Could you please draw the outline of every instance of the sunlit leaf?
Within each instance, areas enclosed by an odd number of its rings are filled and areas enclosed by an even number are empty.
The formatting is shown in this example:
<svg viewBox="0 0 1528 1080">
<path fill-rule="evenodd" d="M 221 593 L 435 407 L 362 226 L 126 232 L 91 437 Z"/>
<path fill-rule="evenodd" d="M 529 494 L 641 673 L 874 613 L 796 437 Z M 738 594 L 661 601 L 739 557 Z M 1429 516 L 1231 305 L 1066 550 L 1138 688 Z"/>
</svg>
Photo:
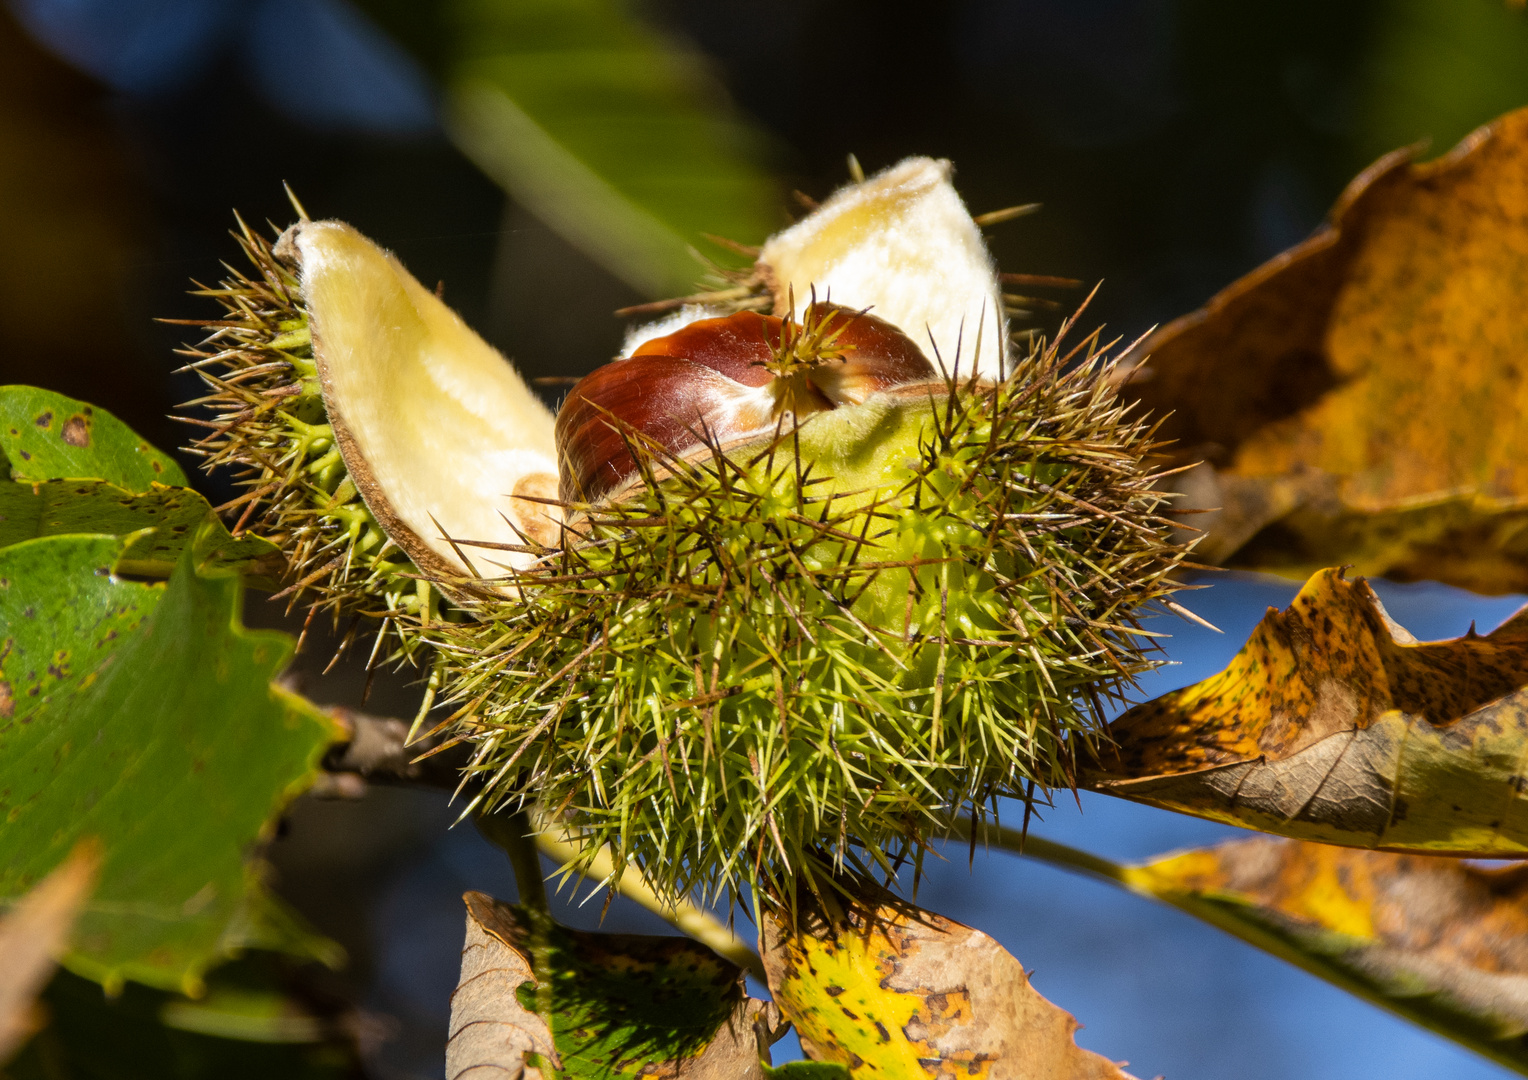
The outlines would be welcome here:
<svg viewBox="0 0 1528 1080">
<path fill-rule="evenodd" d="M 199 576 L 185 560 L 167 585 L 149 585 L 112 576 L 123 542 L 116 537 L 62 536 L 26 541 L 0 550 L 0 814 L 0 898 L 19 896 L 57 864 L 80 837 L 95 836 L 104 845 L 100 885 L 81 916 L 66 966 L 112 987 L 128 979 L 194 992 L 206 968 L 245 944 L 280 944 L 293 930 L 289 917 L 263 893 L 253 846 L 272 829 L 274 815 L 312 779 L 319 757 L 339 732 L 307 703 L 270 686 L 293 648 L 286 634 L 244 630 L 237 621 L 241 591 L 235 576 Z M 311 952 L 312 941 L 298 939 L 291 946 Z"/>
<path fill-rule="evenodd" d="M 133 492 L 147 492 L 154 483 L 181 486 L 189 482 L 174 460 L 156 449 L 110 413 L 98 407 L 37 387 L 13 385 L 0 387 L 0 456 L 8 461 L 12 480 L 86 479 L 91 478 L 110 482 Z"/>
<path fill-rule="evenodd" d="M 100 861 L 99 845 L 89 840 L 79 843 L 67 858 L 15 904 L 14 908 L 0 920 L 0 1066 L 9 1060 L 37 1025 L 34 1000 L 47 983 L 82 906 L 95 883 Z"/>
<path fill-rule="evenodd" d="M 1369 586 L 1329 569 L 1315 575 L 1283 613 L 1272 608 L 1228 667 L 1215 676 L 1129 710 L 1109 727 L 1115 746 L 1102 752 L 1102 768 L 1086 780 L 1099 790 L 1182 812 L 1301 839 L 1401 851 L 1513 856 L 1528 851 L 1528 614 L 1520 613 L 1490 635 L 1421 644 L 1391 621 Z"/>
<path fill-rule="evenodd" d="M 766 918 L 764 959 L 770 988 L 782 1015 L 793 1023 L 809 1058 L 844 1065 L 852 1077 L 892 1080 L 949 1080 L 971 1076 L 992 1080 L 1128 1080 L 1115 1063 L 1075 1045 L 1076 1020 L 1034 991 L 1021 964 L 987 935 L 933 913 L 888 898 L 855 906 L 830 918 L 803 912 L 797 932 Z"/>
<path fill-rule="evenodd" d="M 167 577 L 188 545 L 194 549 L 197 566 L 219 567 L 278 578 L 284 559 L 274 544 L 252 534 L 233 538 L 206 500 L 191 488 L 154 485 L 150 491 L 136 494 L 108 482 L 87 480 L 56 480 L 38 482 L 0 483 L 0 547 L 39 537 L 73 534 L 108 534 L 132 538 L 117 565 L 120 570 L 143 576 Z"/>
<path fill-rule="evenodd" d="M 449 130 L 458 146 L 518 201 L 635 288 L 653 296 L 689 293 L 701 267 L 686 250 L 706 232 L 754 244 L 778 226 L 779 191 L 760 166 L 763 139 L 729 110 L 725 92 L 700 57 L 638 22 L 620 0 L 459 0 L 448 8 L 452 56 L 446 67 Z"/>
<path fill-rule="evenodd" d="M 1528 589 L 1528 427 L 1520 421 L 1528 407 L 1528 303 L 1528 110 L 1520 110 L 1482 128 L 1439 161 L 1413 165 L 1408 151 L 1385 157 L 1353 181 L 1332 212 L 1330 226 L 1226 289 L 1201 310 L 1170 324 L 1142 347 L 1151 358 L 1129 391 L 1168 419 L 1162 433 L 1177 440 L 1185 459 L 1205 458 L 1214 468 L 1187 482 L 1193 502 L 1224 510 L 1194 523 L 1210 527 L 1199 556 L 1299 576 L 1345 562 L 1366 574 L 1441 580 L 1487 593 Z"/>
<path fill-rule="evenodd" d="M 741 970 L 704 946 L 684 938 L 591 933 L 554 926 L 541 917 L 478 893 L 467 893 L 467 931 L 461 979 L 453 998 L 446 1071 L 447 1079 L 490 1074 L 518 1075 L 521 1068 L 552 1067 L 563 1077 L 592 1080 L 653 1074 L 690 1080 L 762 1079 L 756 1022 L 767 1022 L 767 1006 L 744 995 Z M 551 977 L 537 980 L 538 969 Z"/>
<path fill-rule="evenodd" d="M 1520 1072 L 1528 1073 L 1528 864 L 1485 869 L 1461 860 L 1399 855 L 1262 837 L 1168 855 L 1139 865 L 1119 865 L 1036 836 L 988 826 L 977 834 L 987 841 L 1069 869 L 1085 872 L 1185 911 L 1342 988 L 1435 1031 Z"/>
</svg>

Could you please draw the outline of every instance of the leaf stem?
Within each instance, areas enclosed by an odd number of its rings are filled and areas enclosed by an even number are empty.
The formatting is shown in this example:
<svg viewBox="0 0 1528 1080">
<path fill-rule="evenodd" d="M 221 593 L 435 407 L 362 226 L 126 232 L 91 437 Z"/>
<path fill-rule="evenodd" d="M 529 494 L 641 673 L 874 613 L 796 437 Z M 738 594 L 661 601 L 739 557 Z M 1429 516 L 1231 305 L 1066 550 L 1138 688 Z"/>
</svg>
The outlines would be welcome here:
<svg viewBox="0 0 1528 1080">
<path fill-rule="evenodd" d="M 526 812 L 511 814 L 479 813 L 475 819 L 480 832 L 508 855 L 515 876 L 520 906 L 525 909 L 529 921 L 532 970 L 536 977 L 535 999 L 537 1012 L 545 1022 L 555 1041 L 557 1029 L 554 1012 L 551 937 L 554 925 L 550 913 L 539 853 L 531 836 L 532 824 Z M 541 1059 L 538 1064 L 543 1077 L 554 1080 L 560 1075 L 547 1060 Z"/>
<path fill-rule="evenodd" d="M 1096 855 L 1005 826 L 986 823 L 975 823 L 970 816 L 964 815 L 956 819 L 951 836 L 970 841 L 974 827 L 977 840 L 998 848 L 1092 876 L 1136 892 L 1128 878 L 1125 867 Z"/>
<path fill-rule="evenodd" d="M 762 981 L 766 979 L 762 963 L 756 951 L 717 918 L 689 900 L 681 899 L 676 904 L 664 900 L 637 867 L 628 865 L 616 881 L 614 862 L 608 848 L 602 849 L 580 867 L 580 862 L 586 858 L 586 846 L 575 831 L 558 826 L 546 819 L 539 819 L 535 838 L 536 847 L 551 859 L 591 880 L 607 885 L 656 914 L 691 938 L 701 943 Z"/>
<path fill-rule="evenodd" d="M 542 870 L 536 844 L 532 837 L 533 827 L 528 816 L 524 812 L 512 814 L 477 814 L 475 821 L 480 832 L 508 855 L 514 873 L 520 905 L 542 916 L 549 916 L 549 908 Z"/>
</svg>

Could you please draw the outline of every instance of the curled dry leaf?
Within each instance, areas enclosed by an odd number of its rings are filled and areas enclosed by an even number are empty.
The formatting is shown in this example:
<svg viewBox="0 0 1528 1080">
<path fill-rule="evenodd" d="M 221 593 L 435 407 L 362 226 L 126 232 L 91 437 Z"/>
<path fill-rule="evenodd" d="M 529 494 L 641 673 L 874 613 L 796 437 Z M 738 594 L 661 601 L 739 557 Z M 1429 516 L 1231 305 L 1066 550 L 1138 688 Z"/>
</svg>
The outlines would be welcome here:
<svg viewBox="0 0 1528 1080">
<path fill-rule="evenodd" d="M 1486 870 L 1458 860 L 1388 854 L 1269 838 L 1252 839 L 1176 854 L 1142 866 L 1122 868 L 1123 882 L 1134 891 L 1166 901 L 1408 1019 L 1428 1027 L 1518 1071 L 1528 1073 L 1528 864 Z"/>
<path fill-rule="evenodd" d="M 100 845 L 92 840 L 81 840 L 64 860 L 17 903 L 0 922 L 0 1066 L 10 1059 L 36 1027 L 35 1001 L 53 972 L 58 955 L 63 952 L 75 920 L 95 884 L 101 860 Z"/>
<path fill-rule="evenodd" d="M 851 1076 L 904 1080 L 951 1080 L 962 1076 L 985 1080 L 1130 1080 L 1113 1062 L 1075 1045 L 1076 1019 L 1038 994 L 1030 985 L 1022 964 L 987 935 L 938 915 L 888 899 L 856 906 L 831 919 L 803 913 L 797 933 L 766 917 L 764 960 L 770 987 L 783 1016 L 795 1025 L 804 1051 L 813 1059 L 846 1065 Z"/>
<path fill-rule="evenodd" d="M 552 1071 L 589 1080 L 640 1075 L 692 1080 L 763 1080 L 757 1030 L 772 1030 L 772 1007 L 744 995 L 741 971 L 704 946 L 683 938 L 589 933 L 543 923 L 543 918 L 477 893 L 467 893 L 467 931 L 461 979 L 453 998 L 446 1067 L 447 1080 L 475 1080 L 497 1076 L 538 1078 Z M 537 967 L 550 975 L 538 980 Z"/>
<path fill-rule="evenodd" d="M 1366 582 L 1346 580 L 1338 569 L 1314 575 L 1287 610 L 1270 611 L 1229 666 L 1216 676 L 1131 709 L 1109 727 L 1115 745 L 1102 753 L 1100 768 L 1084 781 L 1101 790 L 1166 808 L 1291 837 L 1386 850 L 1498 856 L 1528 853 L 1528 612 L 1519 613 L 1491 634 L 1422 644 L 1393 622 Z"/>
<path fill-rule="evenodd" d="M 1185 459 L 1209 462 L 1187 491 L 1199 506 L 1224 508 L 1212 518 L 1198 557 L 1302 577 L 1323 566 L 1350 563 L 1366 574 L 1437 579 L 1486 593 L 1528 589 L 1528 429 L 1520 422 L 1528 401 L 1528 304 L 1528 110 L 1519 110 L 1483 127 L 1438 161 L 1415 165 L 1411 150 L 1389 154 L 1352 181 L 1319 233 L 1225 289 L 1202 309 L 1169 325 L 1141 346 L 1150 359 L 1126 392 L 1167 418 L 1162 434 L 1178 441 Z"/>
</svg>

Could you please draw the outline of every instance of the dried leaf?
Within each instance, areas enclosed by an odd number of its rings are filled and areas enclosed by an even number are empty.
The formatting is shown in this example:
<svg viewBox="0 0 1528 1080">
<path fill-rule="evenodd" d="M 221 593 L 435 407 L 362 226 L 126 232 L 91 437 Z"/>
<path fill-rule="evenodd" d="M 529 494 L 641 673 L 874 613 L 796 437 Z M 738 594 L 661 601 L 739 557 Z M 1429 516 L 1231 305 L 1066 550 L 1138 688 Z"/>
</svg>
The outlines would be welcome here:
<svg viewBox="0 0 1528 1080">
<path fill-rule="evenodd" d="M 1225 289 L 1202 309 L 1169 325 L 1143 345 L 1149 360 L 1127 392 L 1168 418 L 1162 434 L 1178 440 L 1185 458 L 1210 462 L 1189 494 L 1201 506 L 1220 507 L 1199 556 L 1297 576 L 1345 562 L 1366 574 L 1437 579 L 1486 593 L 1528 590 L 1528 430 L 1520 421 L 1528 402 L 1528 366 L 1523 363 L 1528 311 L 1528 110 L 1518 110 L 1480 129 L 1440 160 L 1415 165 L 1408 150 L 1384 157 L 1350 183 L 1321 232 Z"/>
<path fill-rule="evenodd" d="M 546 924 L 538 934 L 538 917 L 479 893 L 467 893 L 467 931 L 461 978 L 453 999 L 446 1068 L 447 1079 L 499 1076 L 540 1078 L 546 1066 L 566 1077 L 592 1080 L 637 1075 L 703 1080 L 763 1080 L 755 1022 L 769 1026 L 768 1005 L 744 996 L 741 970 L 703 946 L 684 938 L 588 933 Z M 535 957 L 552 973 L 544 983 L 537 980 Z"/>
<path fill-rule="evenodd" d="M 1490 635 L 1420 644 L 1391 620 L 1366 582 L 1346 580 L 1338 569 L 1314 575 L 1287 610 L 1270 611 L 1224 672 L 1131 709 L 1110 726 L 1114 743 L 1087 782 L 1103 791 L 1174 810 L 1296 838 L 1385 850 L 1502 856 L 1528 852 L 1528 613 L 1522 611 Z"/>
<path fill-rule="evenodd" d="M 1038 994 L 1031 986 L 1021 964 L 987 935 L 946 918 L 888 899 L 859 905 L 831 920 L 804 912 L 797 934 L 766 917 L 764 960 L 771 990 L 783 1016 L 795 1025 L 804 1051 L 814 1059 L 847 1065 L 851 1076 L 904 1080 L 952 1080 L 956 1077 L 977 1077 L 983 1080 L 1128 1080 L 1128 1075 L 1106 1059 L 1075 1045 L 1076 1020 Z"/>
<path fill-rule="evenodd" d="M 36 1028 L 35 1001 L 54 970 L 58 955 L 63 951 L 77 915 L 95 884 L 101 860 L 100 846 L 91 839 L 79 842 L 65 859 L 16 904 L 10 913 L 0 920 L 0 1064 L 7 1062 Z"/>
</svg>

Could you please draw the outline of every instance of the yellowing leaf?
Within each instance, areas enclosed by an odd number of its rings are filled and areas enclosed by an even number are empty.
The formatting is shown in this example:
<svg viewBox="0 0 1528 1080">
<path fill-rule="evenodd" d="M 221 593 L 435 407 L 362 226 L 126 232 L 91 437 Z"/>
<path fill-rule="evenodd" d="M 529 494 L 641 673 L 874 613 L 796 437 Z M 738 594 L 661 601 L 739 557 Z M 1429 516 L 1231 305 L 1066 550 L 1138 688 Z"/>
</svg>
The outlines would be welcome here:
<svg viewBox="0 0 1528 1080">
<path fill-rule="evenodd" d="M 1096 877 L 1180 909 L 1344 989 L 1456 1041 L 1521 1073 L 1528 1069 L 1528 863 L 1486 870 L 1457 859 L 1400 855 L 1261 837 L 1167 855 L 1141 865 L 1119 865 L 1015 829 L 979 826 L 977 839 Z"/>
<path fill-rule="evenodd" d="M 1200 506 L 1219 507 L 1200 556 L 1302 577 L 1320 567 L 1349 562 L 1365 574 L 1437 579 L 1486 593 L 1528 589 L 1528 428 L 1520 422 L 1528 405 L 1528 303 L 1528 110 L 1518 110 L 1473 133 L 1446 157 L 1415 165 L 1408 150 L 1384 157 L 1350 184 L 1322 231 L 1224 290 L 1202 309 L 1171 324 L 1142 346 L 1150 359 L 1128 391 L 1167 419 L 1162 434 L 1177 440 L 1186 460 L 1203 459 L 1214 466 L 1189 493 Z"/>
<path fill-rule="evenodd" d="M 1079 1025 L 1071 1016 L 1039 995 L 1031 986 L 1021 964 L 986 934 L 910 905 L 890 902 L 879 905 L 858 905 L 833 921 L 805 914 L 798 934 L 766 918 L 764 960 L 772 992 L 783 1016 L 795 1025 L 804 1051 L 813 1059 L 847 1065 L 851 1077 L 884 1080 L 953 1080 L 957 1077 L 1003 1080 L 1128 1080 L 1128 1076 L 1107 1059 L 1078 1047 L 1073 1036 Z"/>
<path fill-rule="evenodd" d="M 1489 636 L 1420 644 L 1390 620 L 1369 586 L 1327 569 L 1313 576 L 1288 609 L 1270 611 L 1229 666 L 1213 677 L 1127 711 L 1109 729 L 1115 742 L 1087 782 L 1105 792 L 1208 818 L 1302 839 L 1399 851 L 1501 855 L 1528 853 L 1528 614 L 1520 613 Z"/>
</svg>

